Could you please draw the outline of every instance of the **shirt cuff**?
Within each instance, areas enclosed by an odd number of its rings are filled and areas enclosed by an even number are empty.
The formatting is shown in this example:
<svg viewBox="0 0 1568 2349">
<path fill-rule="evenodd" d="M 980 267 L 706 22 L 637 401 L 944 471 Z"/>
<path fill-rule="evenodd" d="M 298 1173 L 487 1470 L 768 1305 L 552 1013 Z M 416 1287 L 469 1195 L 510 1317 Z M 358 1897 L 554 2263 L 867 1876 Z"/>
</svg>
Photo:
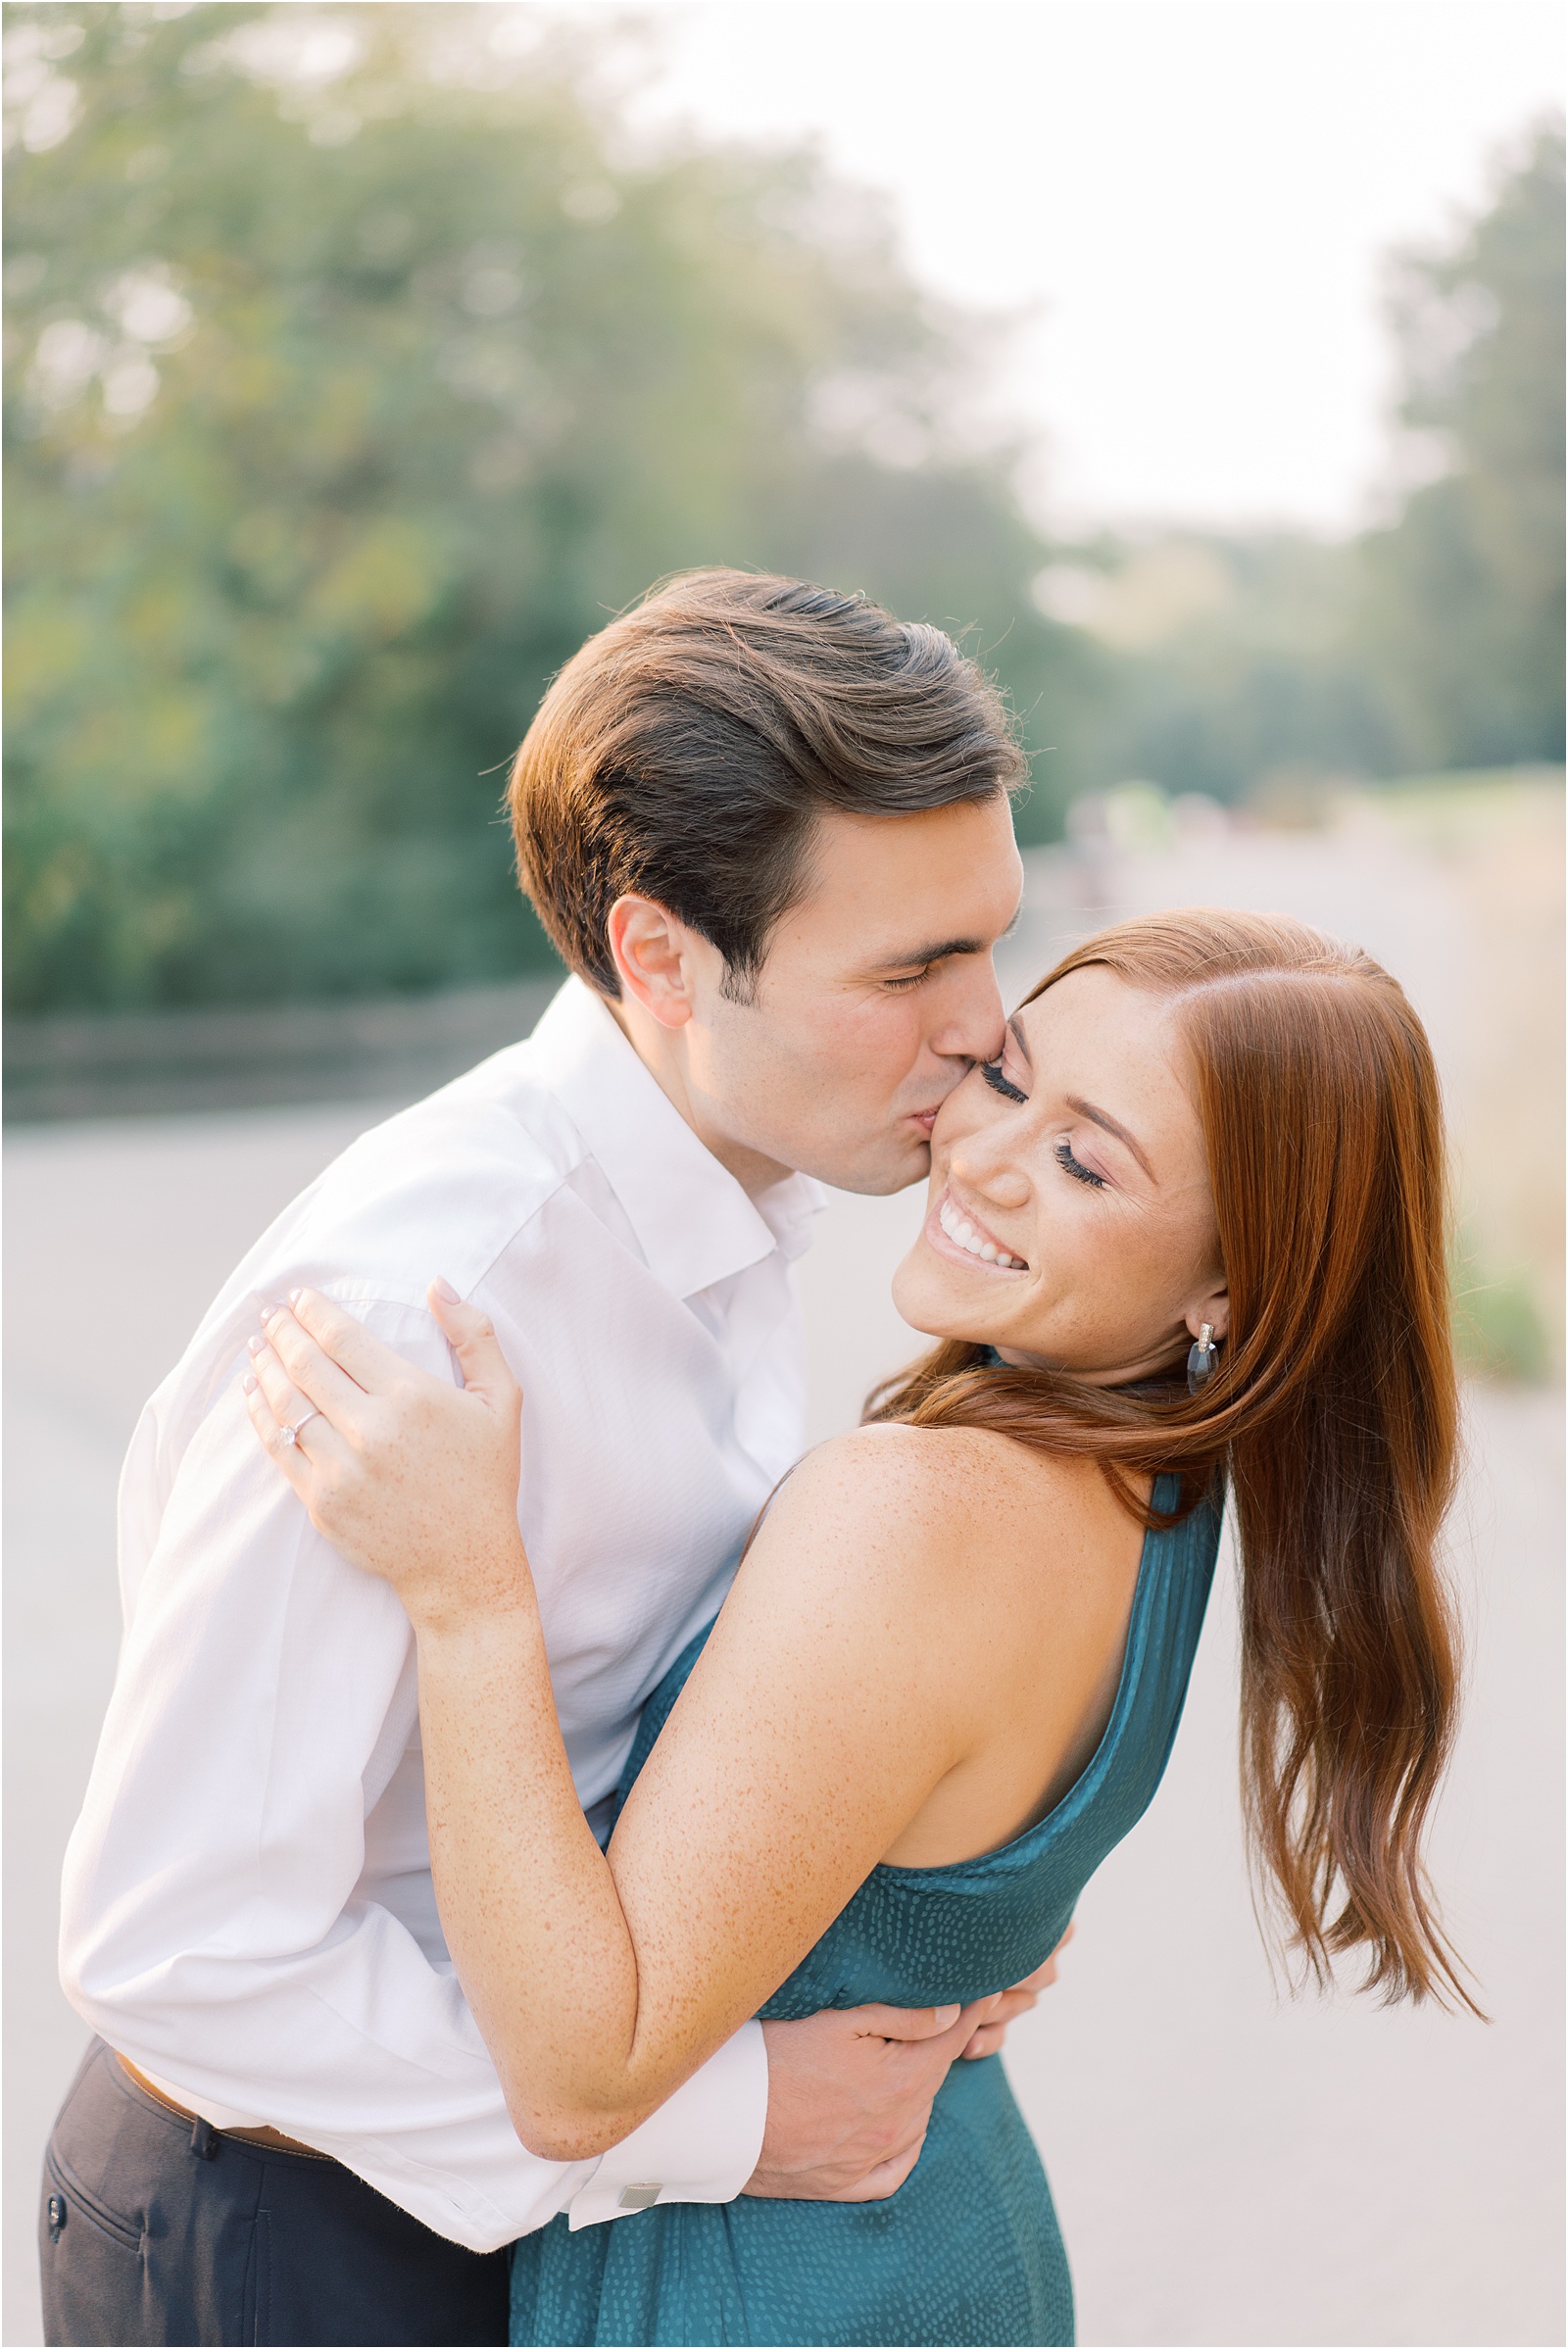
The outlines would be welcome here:
<svg viewBox="0 0 1568 2349">
<path fill-rule="evenodd" d="M 767 2061 L 761 2025 L 751 2021 L 644 2124 L 602 2157 L 594 2173 L 566 2204 L 572 2231 L 643 2210 L 659 2202 L 723 2203 L 739 2195 L 758 2164 L 765 2128 L 767 2104 Z"/>
</svg>

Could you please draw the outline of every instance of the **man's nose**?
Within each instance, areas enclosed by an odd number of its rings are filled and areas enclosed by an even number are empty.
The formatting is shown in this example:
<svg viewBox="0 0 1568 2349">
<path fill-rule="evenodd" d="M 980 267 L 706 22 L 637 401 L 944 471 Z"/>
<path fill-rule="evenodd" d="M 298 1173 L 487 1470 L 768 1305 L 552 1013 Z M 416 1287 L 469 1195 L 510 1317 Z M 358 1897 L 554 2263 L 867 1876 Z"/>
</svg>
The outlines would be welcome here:
<svg viewBox="0 0 1568 2349">
<path fill-rule="evenodd" d="M 1000 1053 L 1004 1034 L 1004 1014 L 992 957 L 988 954 L 968 957 L 955 967 L 953 992 L 942 1005 L 943 1017 L 929 1040 L 931 1049 L 939 1054 L 972 1060 L 992 1060 Z"/>
</svg>

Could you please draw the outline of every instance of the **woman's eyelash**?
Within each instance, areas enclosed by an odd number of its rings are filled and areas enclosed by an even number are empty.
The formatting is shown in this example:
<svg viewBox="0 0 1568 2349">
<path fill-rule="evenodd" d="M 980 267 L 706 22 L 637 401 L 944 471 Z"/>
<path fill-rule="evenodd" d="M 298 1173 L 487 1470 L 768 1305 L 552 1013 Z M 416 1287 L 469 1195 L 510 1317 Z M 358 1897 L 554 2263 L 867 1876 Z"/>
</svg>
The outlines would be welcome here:
<svg viewBox="0 0 1568 2349">
<path fill-rule="evenodd" d="M 1075 1156 L 1064 1138 L 1054 1146 L 1054 1155 L 1058 1163 L 1069 1176 L 1096 1189 L 1105 1188 L 1105 1178 L 1086 1167 Z M 1000 1061 L 978 1063 L 984 1080 L 996 1093 L 1015 1102 L 1026 1102 L 1029 1097 L 1005 1077 Z"/>
<path fill-rule="evenodd" d="M 1001 1096 L 1016 1102 L 1024 1102 L 1030 1098 L 1004 1077 L 999 1061 L 994 1063 L 980 1063 L 981 1072 L 986 1083 Z"/>
<path fill-rule="evenodd" d="M 1054 1156 L 1063 1170 L 1074 1179 L 1098 1189 L 1105 1188 L 1105 1179 L 1081 1163 L 1074 1155 L 1068 1143 L 1063 1139 L 1054 1146 Z M 981 1062 L 979 1066 L 984 1080 L 996 1093 L 1015 1102 L 1026 1102 L 1029 1097 L 1005 1077 L 999 1061 L 990 1063 Z"/>
<path fill-rule="evenodd" d="M 1076 1159 L 1068 1143 L 1063 1139 L 1054 1146 L 1054 1156 L 1063 1170 L 1075 1179 L 1097 1188 L 1105 1188 L 1105 1179 L 1088 1168 Z"/>
</svg>

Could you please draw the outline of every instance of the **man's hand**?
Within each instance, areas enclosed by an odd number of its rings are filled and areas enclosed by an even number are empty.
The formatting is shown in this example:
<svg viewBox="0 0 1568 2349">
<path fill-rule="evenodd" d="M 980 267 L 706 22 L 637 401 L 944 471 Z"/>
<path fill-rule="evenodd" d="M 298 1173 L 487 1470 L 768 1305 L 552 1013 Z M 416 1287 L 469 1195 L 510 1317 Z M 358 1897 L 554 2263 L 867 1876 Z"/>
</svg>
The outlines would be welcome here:
<svg viewBox="0 0 1568 2349">
<path fill-rule="evenodd" d="M 794 2023 L 763 2022 L 769 2076 L 767 2119 L 760 2159 L 744 2192 L 757 2196 L 858 2202 L 885 2198 L 895 2192 L 918 2161 L 936 2093 L 950 2067 L 1009 1993 L 1001 1993 L 969 2005 L 908 2011 L 882 2005 L 823 2012 Z"/>
<path fill-rule="evenodd" d="M 1037 1971 L 1017 1985 L 965 2007 L 907 2010 L 878 2005 L 850 2010 L 826 2010 L 797 2023 L 763 2023 L 769 2072 L 768 2111 L 760 2159 L 744 2191 L 756 2196 L 858 2202 L 888 2198 L 900 2187 L 919 2159 L 934 2098 L 953 2060 L 984 2058 L 1001 2050 L 1008 2023 L 1034 2007 L 1041 1991 L 1056 1980 L 1058 1958 L 1076 1930 L 1070 1923 L 1057 1947 Z"/>
<path fill-rule="evenodd" d="M 1074 1934 L 1075 1925 L 1070 1922 L 1058 1944 L 1042 1966 L 1020 1983 L 1000 1994 L 995 2015 L 975 2031 L 962 2052 L 965 2059 L 972 2060 L 989 2056 L 1000 2051 L 1009 2023 L 1035 2006 L 1041 1991 L 1057 1980 L 1057 1960 Z"/>
</svg>

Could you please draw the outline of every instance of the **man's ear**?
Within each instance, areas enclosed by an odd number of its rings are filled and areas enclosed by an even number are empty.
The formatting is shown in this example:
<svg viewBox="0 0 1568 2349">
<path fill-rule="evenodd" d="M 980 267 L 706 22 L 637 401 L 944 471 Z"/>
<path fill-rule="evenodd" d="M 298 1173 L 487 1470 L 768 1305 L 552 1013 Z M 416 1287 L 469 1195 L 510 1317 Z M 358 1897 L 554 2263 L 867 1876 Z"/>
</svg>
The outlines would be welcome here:
<svg viewBox="0 0 1568 2349">
<path fill-rule="evenodd" d="M 606 922 L 608 942 L 624 993 L 660 1024 L 672 1030 L 690 1022 L 695 1008 L 691 989 L 692 969 L 687 926 L 656 901 L 634 894 L 616 899 Z"/>
</svg>

